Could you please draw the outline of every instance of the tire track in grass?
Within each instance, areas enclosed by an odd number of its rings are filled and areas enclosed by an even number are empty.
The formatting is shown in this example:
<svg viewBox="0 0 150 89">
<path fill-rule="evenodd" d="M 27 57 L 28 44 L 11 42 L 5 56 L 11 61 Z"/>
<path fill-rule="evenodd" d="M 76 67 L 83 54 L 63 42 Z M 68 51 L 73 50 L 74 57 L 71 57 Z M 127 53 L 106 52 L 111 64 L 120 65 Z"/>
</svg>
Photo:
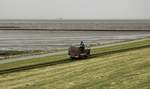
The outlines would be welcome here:
<svg viewBox="0 0 150 89">
<path fill-rule="evenodd" d="M 67 66 L 67 67 L 66 66 L 65 67 L 61 67 L 60 70 L 61 70 L 68 68 L 71 66 L 72 67 L 76 66 L 76 64 L 73 64 L 73 65 L 72 64 L 70 66 Z M 44 70 L 41 70 L 42 73 L 45 73 L 49 71 L 52 71 L 49 68 L 48 71 L 45 71 L 45 69 Z M 115 59 L 115 57 L 118 58 L 118 57 L 123 57 L 119 55 L 114 56 Z M 0 82 L 4 82 L 4 80 L 1 81 Z M 81 61 L 85 61 L 85 60 L 81 60 Z M 103 60 L 108 61 L 104 59 Z M 98 63 L 94 61 L 95 63 Z M 87 62 L 88 64 L 91 64 Z M 83 63 L 80 63 L 80 64 L 83 64 Z M 58 68 L 57 71 L 59 71 Z M 25 76 L 25 77 L 28 77 L 28 76 Z M 96 60 L 99 61 L 99 60 Z M 28 75 L 30 76 L 29 74 Z M 104 58 L 102 57 L 102 58 Z M 92 60 L 91 60 L 92 61 Z M 77 61 L 76 61 L 77 62 Z M 53 67 L 53 66 L 52 66 Z M 55 69 L 54 69 L 55 70 Z M 44 71 L 45 71 L 45 72 Z M 34 72 L 35 73 L 35 72 Z M 22 77 L 21 77 L 22 78 Z"/>
</svg>

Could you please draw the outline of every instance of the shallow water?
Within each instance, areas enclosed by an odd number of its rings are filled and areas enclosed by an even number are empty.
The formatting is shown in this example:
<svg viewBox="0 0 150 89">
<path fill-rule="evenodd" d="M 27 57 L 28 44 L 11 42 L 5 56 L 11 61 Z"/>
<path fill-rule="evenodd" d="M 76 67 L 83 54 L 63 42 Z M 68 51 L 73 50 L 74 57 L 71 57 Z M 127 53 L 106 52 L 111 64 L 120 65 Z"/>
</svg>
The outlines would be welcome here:
<svg viewBox="0 0 150 89">
<path fill-rule="evenodd" d="M 82 40 L 89 44 L 100 44 L 114 42 L 129 40 L 141 38 L 148 37 L 150 36 L 150 31 L 46 31 L 26 30 L 0 30 L 0 49 L 10 49 L 27 50 L 33 50 L 37 49 L 42 50 L 49 50 L 57 48 L 62 48 L 70 46 L 69 45 L 81 43 L 79 42 Z"/>
</svg>

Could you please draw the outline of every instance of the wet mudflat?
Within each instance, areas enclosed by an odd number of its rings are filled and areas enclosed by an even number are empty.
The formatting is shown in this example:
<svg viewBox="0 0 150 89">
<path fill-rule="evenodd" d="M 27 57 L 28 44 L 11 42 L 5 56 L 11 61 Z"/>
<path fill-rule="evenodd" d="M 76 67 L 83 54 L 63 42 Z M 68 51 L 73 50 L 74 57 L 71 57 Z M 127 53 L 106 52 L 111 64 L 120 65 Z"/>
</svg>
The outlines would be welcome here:
<svg viewBox="0 0 150 89">
<path fill-rule="evenodd" d="M 141 38 L 148 37 L 150 36 L 150 31 L 47 31 L 27 30 L 0 30 L 0 47 L 1 51 L 3 49 L 28 50 L 49 50 L 59 48 L 63 48 L 73 44 L 77 44 L 82 40 L 89 44 L 100 44 L 114 42 L 129 40 Z"/>
</svg>

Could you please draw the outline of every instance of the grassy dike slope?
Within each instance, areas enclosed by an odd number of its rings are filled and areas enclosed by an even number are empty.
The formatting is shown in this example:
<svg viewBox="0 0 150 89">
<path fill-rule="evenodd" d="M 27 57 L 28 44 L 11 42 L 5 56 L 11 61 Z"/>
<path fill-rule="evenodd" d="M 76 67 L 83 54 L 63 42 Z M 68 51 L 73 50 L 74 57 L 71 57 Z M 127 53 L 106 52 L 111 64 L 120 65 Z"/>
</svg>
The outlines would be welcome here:
<svg viewBox="0 0 150 89">
<path fill-rule="evenodd" d="M 142 48 L 138 49 L 130 50 L 123 52 L 118 52 L 111 54 L 103 55 L 92 58 L 91 58 L 84 60 L 80 60 L 61 64 L 50 66 L 37 68 L 24 71 L 0 75 L 0 88 L 3 89 L 150 89 L 150 47 L 145 47 L 147 48 Z"/>
<path fill-rule="evenodd" d="M 0 74 L 8 73 L 16 71 L 24 70 L 29 69 L 40 67 L 60 64 L 66 63 L 73 62 L 73 60 L 69 60 L 69 58 L 67 54 L 67 52 L 63 52 L 65 53 L 54 55 L 53 55 L 46 57 L 38 58 L 34 58 L 29 60 L 25 60 L 13 62 L 10 63 L 0 64 Z M 108 54 L 112 53 L 119 52 L 127 50 L 136 49 L 138 48 L 150 46 L 150 38 L 146 38 L 148 39 L 144 39 L 132 41 L 120 43 L 113 44 L 101 46 L 99 47 L 92 48 L 92 54 L 91 58 L 93 57 L 100 56 L 104 54 Z"/>
</svg>

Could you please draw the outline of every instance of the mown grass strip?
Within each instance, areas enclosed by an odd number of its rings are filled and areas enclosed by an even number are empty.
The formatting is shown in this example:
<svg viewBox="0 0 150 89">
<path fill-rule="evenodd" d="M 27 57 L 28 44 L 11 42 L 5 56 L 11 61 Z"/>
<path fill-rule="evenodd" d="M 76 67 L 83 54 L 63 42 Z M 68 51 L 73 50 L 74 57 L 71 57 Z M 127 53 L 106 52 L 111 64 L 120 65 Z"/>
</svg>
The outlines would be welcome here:
<svg viewBox="0 0 150 89">
<path fill-rule="evenodd" d="M 67 53 L 63 53 L 63 54 L 54 55 L 46 57 L 39 58 L 35 58 L 28 60 L 17 61 L 15 62 L 10 63 L 0 64 L 0 74 L 8 73 L 16 71 L 29 69 L 34 68 L 50 65 L 60 64 L 70 62 L 74 61 L 73 60 L 69 60 L 69 55 L 68 57 Z M 97 53 L 97 55 L 105 53 L 109 53 L 118 52 L 126 50 L 134 49 L 144 47 L 150 46 L 150 38 L 145 39 L 126 42 L 113 44 L 97 47 L 92 48 L 92 55 L 96 55 Z"/>
<path fill-rule="evenodd" d="M 112 52 L 116 51 L 125 50 L 138 48 L 148 46 L 150 46 L 150 38 L 148 38 L 146 39 L 136 40 L 132 41 L 124 42 L 113 44 L 105 45 L 100 47 L 96 47 L 92 48 L 93 50 L 92 49 L 92 54 L 96 54 L 108 52 Z"/>
<path fill-rule="evenodd" d="M 34 68 L 39 66 L 39 67 L 43 65 L 50 64 L 51 63 L 52 64 L 56 64 L 54 63 L 65 59 L 68 58 L 68 55 L 65 53 L 60 55 L 55 55 L 46 57 L 38 58 L 34 58 L 29 60 L 25 60 L 13 62 L 10 63 L 0 64 L 0 74 L 7 73 L 8 71 L 8 73 L 12 71 L 12 72 L 15 71 L 20 70 L 24 70 Z"/>
</svg>

